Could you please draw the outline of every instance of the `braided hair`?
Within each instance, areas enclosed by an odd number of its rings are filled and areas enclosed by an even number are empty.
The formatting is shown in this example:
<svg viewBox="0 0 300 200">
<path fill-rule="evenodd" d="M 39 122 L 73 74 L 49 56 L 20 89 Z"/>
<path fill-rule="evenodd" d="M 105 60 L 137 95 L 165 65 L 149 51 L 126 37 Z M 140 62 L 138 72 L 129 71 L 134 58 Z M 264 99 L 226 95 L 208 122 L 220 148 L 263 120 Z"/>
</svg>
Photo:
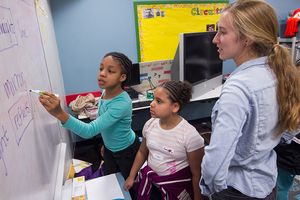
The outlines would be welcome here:
<svg viewBox="0 0 300 200">
<path fill-rule="evenodd" d="M 162 83 L 159 87 L 166 89 L 168 92 L 169 99 L 174 103 L 179 103 L 180 108 L 179 111 L 181 110 L 183 106 L 187 104 L 190 100 L 192 96 L 192 88 L 191 84 L 185 81 L 185 82 L 180 81 L 176 81 L 170 80 L 172 81 L 169 81 Z"/>
<path fill-rule="evenodd" d="M 126 80 L 122 82 L 121 86 L 124 90 L 124 85 L 130 80 L 131 76 L 132 65 L 132 61 L 125 55 L 123 53 L 117 52 L 108 52 L 104 57 L 104 58 L 110 56 L 121 65 L 122 71 L 122 73 L 126 75 Z"/>
</svg>

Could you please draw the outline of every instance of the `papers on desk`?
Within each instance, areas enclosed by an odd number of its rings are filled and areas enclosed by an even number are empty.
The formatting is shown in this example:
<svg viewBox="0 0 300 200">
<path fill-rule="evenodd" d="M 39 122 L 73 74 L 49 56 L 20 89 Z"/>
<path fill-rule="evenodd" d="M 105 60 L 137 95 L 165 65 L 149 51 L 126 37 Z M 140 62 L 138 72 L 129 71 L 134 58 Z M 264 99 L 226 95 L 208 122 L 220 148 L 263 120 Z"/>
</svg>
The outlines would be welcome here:
<svg viewBox="0 0 300 200">
<path fill-rule="evenodd" d="M 92 165 L 93 164 L 80 160 L 76 159 L 72 159 L 73 166 L 76 174 L 77 173 L 78 173 L 85 168 L 86 168 Z"/>
<path fill-rule="evenodd" d="M 94 179 L 89 180 L 84 183 L 86 183 L 86 187 L 88 200 L 100 200 L 98 199 L 105 200 L 120 199 L 124 199 L 124 197 L 121 189 L 119 183 L 115 174 L 111 174 L 111 175 L 104 176 Z"/>
<path fill-rule="evenodd" d="M 207 100 L 216 98 L 220 98 L 218 97 L 220 96 L 223 85 L 221 85 L 204 94 L 200 96 L 195 97 L 194 95 L 191 100 L 192 101 L 196 101 Z"/>
</svg>

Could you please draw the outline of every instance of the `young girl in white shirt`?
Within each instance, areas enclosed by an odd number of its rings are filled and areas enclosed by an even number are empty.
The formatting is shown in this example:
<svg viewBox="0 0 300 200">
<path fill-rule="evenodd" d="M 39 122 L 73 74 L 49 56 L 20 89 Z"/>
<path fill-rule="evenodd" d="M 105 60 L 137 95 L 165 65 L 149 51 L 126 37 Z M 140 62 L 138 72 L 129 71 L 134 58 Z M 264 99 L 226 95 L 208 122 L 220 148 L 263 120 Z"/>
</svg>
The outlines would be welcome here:
<svg viewBox="0 0 300 200">
<path fill-rule="evenodd" d="M 185 82 L 168 81 L 156 88 L 154 92 L 154 99 L 150 105 L 151 120 L 147 121 L 143 129 L 143 139 L 128 178 L 127 178 L 124 186 L 128 191 L 134 184 L 134 180 L 137 174 L 144 163 L 147 159 L 147 165 L 140 171 L 136 186 L 138 199 L 150 199 L 151 190 L 153 185 L 159 189 L 163 198 L 168 197 L 168 199 L 201 199 L 201 194 L 198 185 L 201 173 L 200 167 L 204 149 L 204 140 L 193 126 L 180 116 L 179 112 L 184 105 L 190 101 L 192 90 L 191 85 Z"/>
</svg>

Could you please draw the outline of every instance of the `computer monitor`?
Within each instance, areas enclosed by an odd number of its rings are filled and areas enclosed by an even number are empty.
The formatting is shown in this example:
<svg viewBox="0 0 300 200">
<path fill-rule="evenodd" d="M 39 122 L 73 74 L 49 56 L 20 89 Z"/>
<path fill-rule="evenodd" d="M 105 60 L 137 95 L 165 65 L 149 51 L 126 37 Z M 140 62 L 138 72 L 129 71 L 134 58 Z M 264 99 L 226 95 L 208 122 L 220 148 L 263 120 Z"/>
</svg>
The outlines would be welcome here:
<svg viewBox="0 0 300 200">
<path fill-rule="evenodd" d="M 131 71 L 131 76 L 125 81 L 124 86 L 125 91 L 128 93 L 132 100 L 133 99 L 137 99 L 139 93 L 130 86 L 132 86 L 137 85 L 141 83 L 140 78 L 140 64 L 138 63 L 133 63 Z"/>
<path fill-rule="evenodd" d="M 212 41 L 216 33 L 217 32 L 199 32 L 195 33 L 184 33 L 180 34 L 180 41 L 176 53 L 175 57 L 172 64 L 171 71 L 171 79 L 175 80 L 186 81 L 190 82 L 193 86 L 193 98 L 198 97 L 222 84 L 222 60 L 219 59 L 219 54 L 216 45 L 212 43 Z"/>
<path fill-rule="evenodd" d="M 129 87 L 135 85 L 137 85 L 141 83 L 140 78 L 140 64 L 138 63 L 133 63 L 132 65 L 131 74 L 130 78 L 126 80 L 125 85 L 125 86 Z"/>
</svg>

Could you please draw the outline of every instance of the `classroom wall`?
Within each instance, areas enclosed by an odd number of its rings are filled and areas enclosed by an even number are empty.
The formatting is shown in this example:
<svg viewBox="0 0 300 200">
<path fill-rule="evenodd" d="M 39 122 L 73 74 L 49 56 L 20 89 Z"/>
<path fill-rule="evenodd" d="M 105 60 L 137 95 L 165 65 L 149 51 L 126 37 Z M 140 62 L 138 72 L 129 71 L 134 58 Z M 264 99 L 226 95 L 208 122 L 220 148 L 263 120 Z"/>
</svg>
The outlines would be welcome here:
<svg viewBox="0 0 300 200">
<path fill-rule="evenodd" d="M 103 55 L 110 51 L 119 51 L 124 53 L 130 57 L 135 62 L 137 62 L 137 56 L 136 39 L 133 0 L 86 0 L 82 1 L 66 0 L 51 0 L 50 3 L 58 46 L 66 94 L 71 94 L 99 90 L 96 78 L 100 61 Z M 267 0 L 275 9 L 281 22 L 285 19 L 289 12 L 299 7 L 300 0 Z M 229 73 L 236 67 L 233 61 L 224 61 L 224 73 Z"/>
</svg>

